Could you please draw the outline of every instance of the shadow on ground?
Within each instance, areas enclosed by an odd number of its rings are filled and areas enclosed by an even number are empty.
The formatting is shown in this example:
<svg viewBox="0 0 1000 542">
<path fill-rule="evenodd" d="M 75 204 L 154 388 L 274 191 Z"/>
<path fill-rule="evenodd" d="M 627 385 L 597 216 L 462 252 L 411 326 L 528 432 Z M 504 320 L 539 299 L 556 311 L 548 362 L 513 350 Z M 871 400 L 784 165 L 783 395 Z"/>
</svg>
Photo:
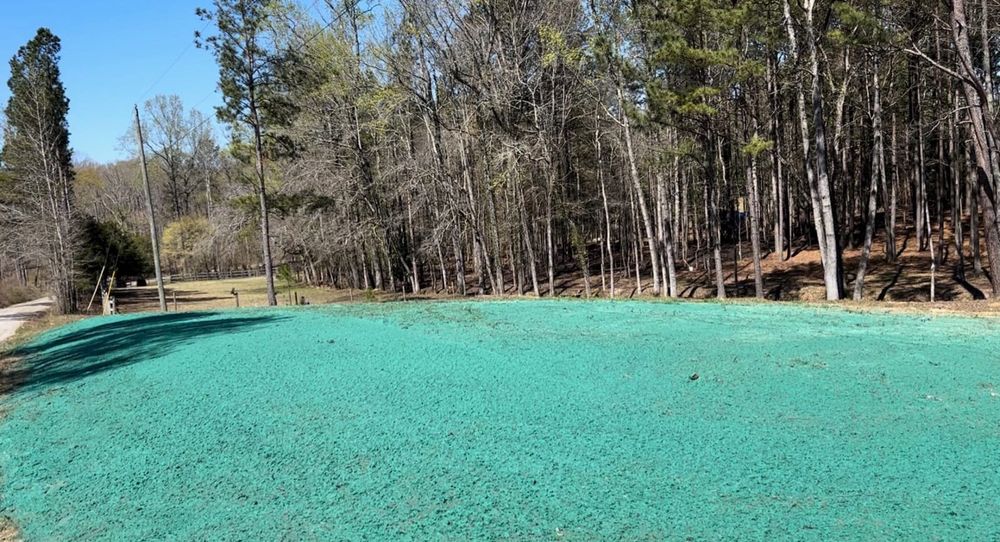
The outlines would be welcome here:
<svg viewBox="0 0 1000 542">
<path fill-rule="evenodd" d="M 882 301 L 909 302 L 929 302 L 931 297 L 930 252 L 903 252 L 894 263 L 886 260 L 881 254 L 872 257 L 864 283 L 864 298 Z M 783 262 L 768 269 L 764 274 L 765 298 L 773 300 L 821 300 L 824 288 L 822 264 L 817 260 L 799 262 Z M 984 288 L 988 289 L 988 274 L 976 275 L 968 264 L 963 272 L 953 261 L 944 261 L 937 270 L 935 281 L 935 299 L 939 301 L 986 300 Z M 733 281 L 733 269 L 731 260 L 726 269 L 726 292 L 728 297 L 748 297 L 754 295 L 754 287 L 752 261 L 743 260 L 739 268 L 737 281 Z M 715 296 L 715 273 L 702 271 L 698 273 L 681 272 L 681 281 L 684 286 L 680 296 L 690 298 Z M 858 258 L 856 254 L 845 255 L 844 266 L 845 298 L 851 298 L 855 281 Z"/>
<path fill-rule="evenodd" d="M 159 302 L 157 290 L 153 289 L 127 288 L 117 289 L 115 295 L 119 308 L 127 313 L 136 312 L 140 310 L 156 310 Z M 169 307 L 176 303 L 185 305 L 191 303 L 204 302 L 231 301 L 235 307 L 233 296 L 215 296 L 194 290 L 185 290 L 168 287 L 164 289 L 166 301 Z"/>
<path fill-rule="evenodd" d="M 7 363 L 7 368 L 0 367 L 0 393 L 18 390 L 37 390 L 50 386 L 64 384 L 162 355 L 179 346 L 214 335 L 246 331 L 256 326 L 264 325 L 284 319 L 280 316 L 264 314 L 251 316 L 220 318 L 217 312 L 159 314 L 116 320 L 83 328 L 26 345 L 11 352 L 11 357 L 21 359 L 16 363 Z"/>
</svg>

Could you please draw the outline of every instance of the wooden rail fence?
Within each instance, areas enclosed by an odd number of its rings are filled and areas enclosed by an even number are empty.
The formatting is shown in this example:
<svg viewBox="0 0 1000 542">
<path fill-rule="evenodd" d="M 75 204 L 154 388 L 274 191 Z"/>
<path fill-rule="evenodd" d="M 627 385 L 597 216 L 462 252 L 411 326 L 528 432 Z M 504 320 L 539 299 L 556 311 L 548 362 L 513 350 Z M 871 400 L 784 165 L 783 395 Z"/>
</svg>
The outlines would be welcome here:
<svg viewBox="0 0 1000 542">
<path fill-rule="evenodd" d="M 264 272 L 263 268 L 256 268 L 252 269 L 231 270 L 213 271 L 206 271 L 195 273 L 188 273 L 164 275 L 164 284 L 208 280 L 217 280 L 263 276 Z"/>
</svg>

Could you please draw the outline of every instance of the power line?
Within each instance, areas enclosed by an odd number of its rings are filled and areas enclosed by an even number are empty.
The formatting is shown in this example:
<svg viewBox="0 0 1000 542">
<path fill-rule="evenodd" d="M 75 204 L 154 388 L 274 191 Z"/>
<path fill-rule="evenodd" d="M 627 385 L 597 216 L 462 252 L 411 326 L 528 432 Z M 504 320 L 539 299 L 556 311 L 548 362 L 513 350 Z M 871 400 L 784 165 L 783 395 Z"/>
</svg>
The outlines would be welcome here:
<svg viewBox="0 0 1000 542">
<path fill-rule="evenodd" d="M 194 40 L 185 46 L 181 51 L 173 60 L 153 81 L 141 94 L 136 101 L 138 103 L 143 101 L 151 91 L 155 89 L 183 58 L 194 46 Z M 302 42 L 299 46 L 305 46 L 340 19 L 342 17 L 338 16 L 325 24 L 317 31 Z M 311 14 L 314 8 L 316 7 L 320 0 L 313 0 L 311 4 L 305 9 L 304 13 Z M 209 19 L 196 34 L 203 34 L 213 22 Z"/>
<path fill-rule="evenodd" d="M 138 102 L 141 102 L 170 72 L 180 61 L 194 46 L 194 42 L 193 41 L 189 43 L 159 75 L 143 92 L 139 97 Z M 204 32 L 212 22 L 208 20 L 198 32 L 200 34 Z"/>
<path fill-rule="evenodd" d="M 193 42 L 186 47 L 160 75 L 143 93 L 138 100 L 140 102 L 155 86 L 159 84 L 188 51 L 193 47 Z M 304 47 L 322 34 L 323 32 L 342 19 L 345 13 L 341 13 L 324 24 L 310 36 L 297 45 L 299 47 Z M 181 135 L 180 139 L 184 139 L 199 130 L 206 124 L 212 120 L 213 115 L 207 115 L 202 121 Z M 215 93 L 215 88 L 191 107 L 195 109 L 207 100 Z M 319 0 L 314 0 L 306 10 L 307 13 L 311 12 L 314 7 L 318 4 Z M 198 33 L 203 33 L 210 25 L 212 21 L 208 21 Z"/>
<path fill-rule="evenodd" d="M 194 41 L 191 41 L 157 77 L 143 92 L 135 102 L 137 110 L 139 104 L 148 96 L 151 91 L 155 89 L 188 52 L 194 47 Z M 185 138 L 199 129 L 213 117 L 209 114 L 205 119 L 181 137 Z M 194 105 L 191 109 L 195 109 L 215 93 L 214 88 Z M 198 34 L 203 33 L 211 25 L 211 21 L 207 21 L 198 32 Z"/>
</svg>

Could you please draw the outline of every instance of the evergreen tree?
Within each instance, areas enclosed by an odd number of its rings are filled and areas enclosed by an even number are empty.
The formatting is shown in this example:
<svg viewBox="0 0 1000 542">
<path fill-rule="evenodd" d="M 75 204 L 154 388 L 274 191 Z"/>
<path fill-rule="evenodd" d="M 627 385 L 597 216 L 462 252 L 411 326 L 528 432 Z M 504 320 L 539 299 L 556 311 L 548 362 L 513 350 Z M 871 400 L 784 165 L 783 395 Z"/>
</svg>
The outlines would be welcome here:
<svg viewBox="0 0 1000 542">
<path fill-rule="evenodd" d="M 258 193 L 263 256 L 269 305 L 277 305 L 274 284 L 269 213 L 266 180 L 265 153 L 265 138 L 270 128 L 288 121 L 294 108 L 284 95 L 283 88 L 291 54 L 276 50 L 268 33 L 268 22 L 273 3 L 267 0 L 215 0 L 213 9 L 198 9 L 197 14 L 204 19 L 215 22 L 217 33 L 202 40 L 196 33 L 196 44 L 211 50 L 217 59 L 224 104 L 216 110 L 221 121 L 249 128 L 253 138 L 256 187 Z"/>
<path fill-rule="evenodd" d="M 8 84 L 11 95 L 5 110 L 7 120 L 1 156 L 8 180 L 14 228 L 22 233 L 19 237 L 20 248 L 44 264 L 46 275 L 56 297 L 58 308 L 65 313 L 76 310 L 74 279 L 77 226 L 74 222 L 72 153 L 70 149 L 67 117 L 69 102 L 60 78 L 59 62 L 60 40 L 49 29 L 41 28 L 33 39 L 19 49 L 10 62 L 11 74 Z"/>
<path fill-rule="evenodd" d="M 726 204 L 731 182 L 726 164 L 733 161 L 727 159 L 734 156 L 731 131 L 735 120 L 733 113 L 734 102 L 746 91 L 745 79 L 747 75 L 755 73 L 754 64 L 743 55 L 739 49 L 742 28 L 747 19 L 748 6 L 715 0 L 643 0 L 637 3 L 636 15 L 643 30 L 645 73 L 645 88 L 650 111 L 659 122 L 677 128 L 700 146 L 703 180 L 708 207 L 709 243 L 712 248 L 718 298 L 726 297 L 721 250 L 723 218 L 719 213 Z"/>
</svg>

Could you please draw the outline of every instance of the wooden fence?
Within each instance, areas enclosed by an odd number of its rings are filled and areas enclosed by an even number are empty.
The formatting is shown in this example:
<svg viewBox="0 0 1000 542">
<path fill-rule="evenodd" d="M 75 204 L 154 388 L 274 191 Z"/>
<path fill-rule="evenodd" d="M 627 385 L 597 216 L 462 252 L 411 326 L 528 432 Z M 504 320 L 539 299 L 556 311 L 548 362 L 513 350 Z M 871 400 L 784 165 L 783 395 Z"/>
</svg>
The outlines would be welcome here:
<svg viewBox="0 0 1000 542">
<path fill-rule="evenodd" d="M 256 268 L 236 270 L 206 271 L 195 273 L 188 273 L 164 275 L 164 284 L 195 281 L 212 280 L 218 280 L 264 276 L 264 268 Z"/>
</svg>

